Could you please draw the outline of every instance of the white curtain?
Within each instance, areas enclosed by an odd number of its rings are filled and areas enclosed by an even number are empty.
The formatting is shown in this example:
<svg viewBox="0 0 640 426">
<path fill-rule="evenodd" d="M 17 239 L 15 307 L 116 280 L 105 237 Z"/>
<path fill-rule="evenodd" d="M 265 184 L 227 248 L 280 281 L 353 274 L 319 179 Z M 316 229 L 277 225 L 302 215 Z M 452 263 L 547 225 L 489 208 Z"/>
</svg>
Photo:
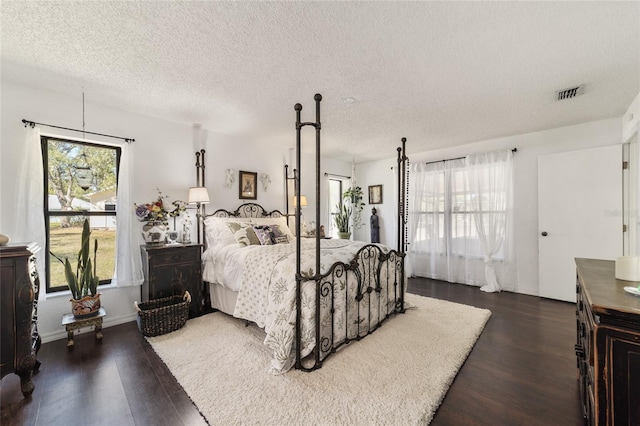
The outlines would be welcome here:
<svg viewBox="0 0 640 426">
<path fill-rule="evenodd" d="M 17 182 L 18 194 L 16 206 L 16 235 L 11 239 L 15 241 L 36 242 L 41 249 L 36 255 L 39 275 L 44 288 L 44 267 L 46 259 L 45 253 L 46 233 L 44 217 L 44 175 L 40 136 L 40 129 L 27 127 L 25 146 L 20 171 Z M 102 142 L 93 142 L 102 145 L 121 147 L 121 153 L 119 170 L 116 218 L 117 227 L 116 242 L 116 264 L 114 274 L 114 285 L 121 286 L 141 285 L 143 281 L 143 276 L 139 246 L 140 242 L 138 230 L 134 228 L 134 216 L 133 203 L 131 199 L 131 172 L 132 162 L 130 156 L 130 147 L 128 143 L 117 144 Z M 46 134 L 52 136 L 75 141 L 84 141 L 81 139 Z"/>
<path fill-rule="evenodd" d="M 35 254 L 38 273 L 40 278 L 41 286 L 44 287 L 45 267 L 45 253 L 46 233 L 44 217 L 44 183 L 42 154 L 40 140 L 40 128 L 27 126 L 23 152 L 16 184 L 17 199 L 15 207 L 15 235 L 11 236 L 12 241 L 29 243 L 34 242 L 39 246 L 40 250 Z M 44 295 L 45 291 L 41 291 L 39 295 Z"/>
<path fill-rule="evenodd" d="M 474 263 L 467 260 L 481 256 L 476 247 L 464 238 L 470 234 L 469 216 L 459 212 L 465 212 L 467 199 L 454 196 L 465 191 L 465 180 L 459 177 L 465 160 L 454 160 L 427 164 L 421 163 L 412 165 L 409 195 L 409 269 L 412 274 L 451 282 L 479 284 L 475 278 Z"/>
<path fill-rule="evenodd" d="M 416 163 L 411 165 L 410 173 L 411 177 L 408 194 L 408 229 L 407 242 L 409 243 L 406 261 L 407 276 L 421 276 L 449 280 L 448 274 L 442 274 L 442 268 L 438 267 L 436 273 L 436 257 L 429 254 L 440 252 L 439 246 L 443 244 L 444 235 L 440 238 L 440 215 L 427 213 L 427 209 L 432 211 L 440 196 L 437 187 L 440 174 L 444 173 L 444 162 L 430 164 Z M 394 191 L 395 199 L 398 199 L 397 183 L 399 178 L 394 173 Z"/>
<path fill-rule="evenodd" d="M 121 154 L 118 181 L 118 188 L 116 212 L 117 227 L 116 242 L 117 243 L 116 270 L 114 274 L 116 285 L 120 287 L 126 286 L 141 285 L 144 280 L 141 261 L 141 257 L 139 249 L 139 230 L 135 227 L 134 217 L 133 202 L 131 198 L 131 170 L 133 162 L 131 160 L 131 148 L 128 143 L 124 143 L 121 147 Z"/>
<path fill-rule="evenodd" d="M 487 156 L 469 156 L 465 158 L 427 164 L 412 164 L 409 191 L 409 232 L 408 271 L 410 275 L 481 286 L 490 291 L 498 291 L 502 288 L 516 289 L 515 257 L 513 248 L 511 183 L 512 155 L 510 151 L 506 153 L 494 153 Z"/>
<path fill-rule="evenodd" d="M 467 156 L 466 164 L 468 184 L 471 195 L 471 209 L 473 213 L 475 227 L 484 258 L 485 268 L 485 285 L 481 287 L 481 291 L 492 292 L 501 291 L 502 287 L 498 280 L 496 271 L 495 256 L 502 252 L 501 258 L 508 261 L 507 265 L 513 265 L 513 268 L 505 268 L 509 275 L 515 276 L 515 263 L 510 252 L 514 245 L 510 230 L 513 215 L 512 174 L 513 154 L 511 150 Z"/>
</svg>

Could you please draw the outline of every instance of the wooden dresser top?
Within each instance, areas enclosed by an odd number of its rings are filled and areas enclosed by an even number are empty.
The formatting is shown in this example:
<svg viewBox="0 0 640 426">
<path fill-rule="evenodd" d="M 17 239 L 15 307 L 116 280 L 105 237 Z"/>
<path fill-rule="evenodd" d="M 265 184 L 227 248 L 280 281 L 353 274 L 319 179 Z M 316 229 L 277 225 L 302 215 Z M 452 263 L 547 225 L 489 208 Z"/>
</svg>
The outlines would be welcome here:
<svg viewBox="0 0 640 426">
<path fill-rule="evenodd" d="M 627 286 L 637 287 L 640 283 L 638 282 L 619 280 L 615 278 L 615 262 L 610 260 L 576 258 L 577 272 L 579 278 L 585 290 L 587 300 L 591 307 L 592 312 L 600 315 L 633 314 L 638 315 L 640 322 L 640 296 L 635 296 L 623 290 Z"/>
</svg>

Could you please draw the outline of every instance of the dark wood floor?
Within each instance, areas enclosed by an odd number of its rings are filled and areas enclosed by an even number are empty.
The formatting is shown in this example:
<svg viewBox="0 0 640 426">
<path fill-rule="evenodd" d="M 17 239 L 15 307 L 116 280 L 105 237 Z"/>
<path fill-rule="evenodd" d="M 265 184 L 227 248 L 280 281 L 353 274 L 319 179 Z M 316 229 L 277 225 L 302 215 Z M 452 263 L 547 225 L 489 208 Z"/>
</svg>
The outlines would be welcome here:
<svg viewBox="0 0 640 426">
<path fill-rule="evenodd" d="M 433 419 L 431 425 L 582 425 L 582 419 L 579 405 L 575 358 L 573 348 L 575 341 L 575 305 L 512 293 L 489 294 L 481 292 L 478 288 L 423 279 L 410 279 L 409 292 L 489 309 L 492 316 Z M 31 398 L 23 399 L 19 389 L 19 378 L 12 374 L 3 378 L 0 387 L 1 425 L 202 425 L 206 423 L 181 387 L 138 331 L 135 322 L 104 329 L 104 340 L 100 343 L 89 333 L 76 336 L 76 346 L 68 352 L 65 339 L 43 344 L 38 355 L 43 367 L 32 377 L 36 388 Z"/>
<path fill-rule="evenodd" d="M 496 293 L 484 293 L 477 288 L 465 285 L 444 283 L 425 279 L 410 279 L 409 291 L 413 293 L 488 309 L 493 313 L 490 319 L 435 415 L 431 425 L 549 425 L 567 426 L 584 424 L 581 412 L 574 347 L 576 340 L 575 304 L 508 292 Z"/>
</svg>

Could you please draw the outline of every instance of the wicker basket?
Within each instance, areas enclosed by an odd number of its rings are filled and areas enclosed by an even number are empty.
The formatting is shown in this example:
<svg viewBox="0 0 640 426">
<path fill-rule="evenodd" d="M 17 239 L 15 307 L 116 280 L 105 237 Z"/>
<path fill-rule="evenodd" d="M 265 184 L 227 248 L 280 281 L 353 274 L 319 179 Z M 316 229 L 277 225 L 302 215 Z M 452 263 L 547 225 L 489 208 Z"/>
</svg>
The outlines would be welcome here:
<svg viewBox="0 0 640 426">
<path fill-rule="evenodd" d="M 187 322 L 191 298 L 190 293 L 186 290 L 184 296 L 174 296 L 152 300 L 140 303 L 134 302 L 135 308 L 138 314 L 137 320 L 138 326 L 143 335 L 147 337 L 151 337 L 165 334 L 180 329 Z"/>
</svg>

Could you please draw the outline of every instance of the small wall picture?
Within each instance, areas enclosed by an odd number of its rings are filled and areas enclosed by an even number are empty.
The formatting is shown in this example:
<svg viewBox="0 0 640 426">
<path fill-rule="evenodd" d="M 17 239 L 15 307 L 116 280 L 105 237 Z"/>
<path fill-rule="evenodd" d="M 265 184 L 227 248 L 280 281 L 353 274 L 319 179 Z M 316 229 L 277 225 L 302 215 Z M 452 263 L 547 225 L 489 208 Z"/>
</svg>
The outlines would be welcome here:
<svg viewBox="0 0 640 426">
<path fill-rule="evenodd" d="M 369 204 L 381 204 L 382 202 L 382 185 L 374 185 L 372 186 L 368 186 L 369 198 Z"/>
<path fill-rule="evenodd" d="M 257 173 L 255 172 L 239 171 L 239 198 L 244 199 L 257 200 Z"/>
</svg>

